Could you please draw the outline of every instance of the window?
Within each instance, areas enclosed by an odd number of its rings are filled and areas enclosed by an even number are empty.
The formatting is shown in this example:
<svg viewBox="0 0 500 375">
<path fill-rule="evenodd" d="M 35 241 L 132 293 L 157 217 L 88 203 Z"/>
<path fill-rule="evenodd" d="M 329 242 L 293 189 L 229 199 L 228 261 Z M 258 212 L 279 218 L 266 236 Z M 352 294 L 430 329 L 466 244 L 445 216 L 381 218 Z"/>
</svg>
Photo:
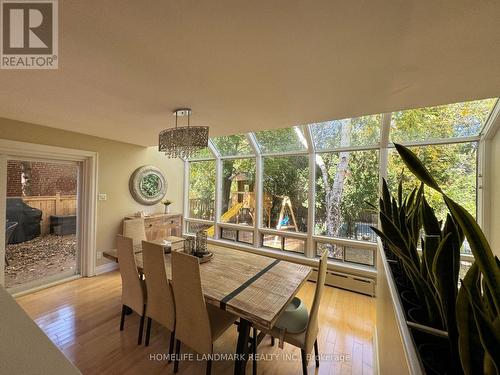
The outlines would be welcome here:
<svg viewBox="0 0 500 375">
<path fill-rule="evenodd" d="M 403 180 L 403 188 L 406 195 L 419 184 L 400 159 L 391 142 L 400 142 L 411 148 L 429 169 L 445 192 L 472 213 L 476 214 L 479 145 L 482 131 L 495 108 L 500 108 L 497 98 L 398 111 L 390 114 L 376 114 L 245 134 L 221 136 L 210 138 L 210 147 L 200 151 L 185 164 L 189 165 L 186 227 L 191 233 L 202 228 L 207 229 L 210 236 L 263 248 L 301 254 L 307 257 L 320 256 L 325 249 L 330 260 L 358 267 L 376 267 L 376 236 L 370 227 L 378 225 L 378 216 L 371 205 L 378 206 L 380 181 L 380 176 L 386 177 L 390 189 L 396 194 L 399 180 Z M 444 219 L 447 210 L 441 196 L 429 188 L 425 188 L 426 197 L 440 220 Z M 471 260 L 469 244 L 465 243 L 462 252 L 461 273 L 469 266 Z"/>
<path fill-rule="evenodd" d="M 477 148 L 478 142 L 469 142 L 453 144 L 420 146 L 411 148 L 427 167 L 433 176 L 446 193 L 475 216 L 476 210 Z M 409 172 L 396 151 L 391 148 L 388 159 L 388 184 L 391 191 L 396 192 L 400 179 L 403 183 L 403 191 L 408 194 L 415 187 L 419 185 L 418 180 Z M 447 209 L 440 194 L 430 188 L 425 187 L 426 198 L 440 220 L 445 220 Z"/>
<path fill-rule="evenodd" d="M 229 156 L 250 155 L 254 153 L 245 135 L 234 135 L 230 136 L 223 136 L 210 139 L 214 145 L 217 149 L 221 156 Z"/>
<path fill-rule="evenodd" d="M 423 141 L 435 139 L 475 136 L 479 134 L 493 107 L 497 99 L 487 99 L 461 103 L 407 110 L 393 113 L 390 133 L 392 142 Z"/>
<path fill-rule="evenodd" d="M 198 162 L 189 162 L 189 217 L 194 218 L 208 220 L 214 220 L 215 200 L 215 161 L 198 161 Z"/>
<path fill-rule="evenodd" d="M 275 153 L 297 151 L 306 150 L 307 148 L 305 144 L 304 136 L 300 127 L 293 127 L 291 128 L 263 131 L 255 133 L 255 134 L 259 147 L 262 153 Z"/>
<path fill-rule="evenodd" d="M 366 202 L 377 205 L 379 180 L 378 168 L 374 167 L 378 165 L 378 150 L 368 150 L 366 151 L 348 151 L 337 153 L 322 153 L 316 155 L 316 194 L 315 217 L 315 234 L 320 235 L 376 242 L 376 236 L 369 226 L 377 224 L 377 216 Z"/>
<path fill-rule="evenodd" d="M 315 149 L 319 151 L 352 146 L 365 146 L 378 144 L 380 137 L 380 131 L 381 115 L 368 116 L 348 119 L 330 121 L 312 124 L 310 126 Z"/>
<path fill-rule="evenodd" d="M 303 254 L 305 251 L 305 247 L 306 241 L 302 239 L 294 238 L 272 234 L 264 234 L 262 237 L 262 246 L 265 247 L 291 252 L 299 253 Z"/>
<path fill-rule="evenodd" d="M 192 160 L 199 159 L 213 159 L 214 157 L 213 153 L 212 153 L 208 147 L 205 147 L 195 152 L 190 159 Z"/>
<path fill-rule="evenodd" d="M 213 232 L 213 225 L 194 222 L 188 222 L 187 221 L 186 232 L 189 234 L 195 235 L 198 231 L 204 230 L 207 231 L 207 236 L 210 237 L 214 237 Z"/>
<path fill-rule="evenodd" d="M 226 223 L 232 223 L 253 226 L 253 221 L 255 209 L 255 196 L 254 192 L 255 182 L 255 158 L 248 158 L 246 159 L 224 159 L 222 165 L 222 201 L 221 222 Z"/>
<path fill-rule="evenodd" d="M 263 185 L 264 189 L 263 202 L 263 227 L 286 231 L 307 232 L 308 198 L 308 156 L 297 156 L 275 157 L 264 157 L 264 162 Z"/>
</svg>

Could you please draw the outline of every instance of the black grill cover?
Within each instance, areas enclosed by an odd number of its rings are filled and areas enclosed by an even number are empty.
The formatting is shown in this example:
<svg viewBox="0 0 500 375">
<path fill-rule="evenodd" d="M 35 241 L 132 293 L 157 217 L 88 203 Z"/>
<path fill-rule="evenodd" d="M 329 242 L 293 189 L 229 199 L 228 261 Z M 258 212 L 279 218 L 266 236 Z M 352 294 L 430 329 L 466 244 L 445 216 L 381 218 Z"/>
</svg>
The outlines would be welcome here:
<svg viewBox="0 0 500 375">
<path fill-rule="evenodd" d="M 28 241 L 40 235 L 41 230 L 40 225 L 42 215 L 42 211 L 28 205 L 20 198 L 7 198 L 7 204 L 6 211 L 7 221 L 17 222 L 18 224 L 8 243 L 13 244 Z"/>
</svg>

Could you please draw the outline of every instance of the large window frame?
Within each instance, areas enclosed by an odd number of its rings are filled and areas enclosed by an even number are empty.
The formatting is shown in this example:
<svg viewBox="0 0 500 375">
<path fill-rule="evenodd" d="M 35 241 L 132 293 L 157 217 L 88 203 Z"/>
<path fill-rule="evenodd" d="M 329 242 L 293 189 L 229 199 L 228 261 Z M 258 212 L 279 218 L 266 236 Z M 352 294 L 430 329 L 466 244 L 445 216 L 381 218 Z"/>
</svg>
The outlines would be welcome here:
<svg viewBox="0 0 500 375">
<path fill-rule="evenodd" d="M 185 186 L 184 213 L 189 214 L 187 198 L 189 175 L 189 165 L 191 161 L 216 160 L 216 192 L 215 217 L 214 221 L 184 217 L 184 232 L 188 222 L 214 225 L 214 241 L 232 242 L 221 238 L 221 232 L 222 228 L 245 231 L 253 230 L 253 245 L 244 244 L 259 250 L 273 253 L 290 254 L 286 251 L 271 249 L 263 246 L 262 240 L 264 235 L 272 235 L 305 240 L 305 250 L 303 255 L 294 252 L 293 255 L 313 259 L 317 257 L 316 250 L 318 244 L 331 244 L 343 247 L 350 247 L 373 251 L 373 266 L 361 265 L 354 262 L 348 262 L 344 259 L 329 259 L 330 264 L 341 264 L 344 269 L 371 270 L 376 270 L 376 259 L 377 243 L 365 241 L 316 235 L 314 231 L 315 225 L 315 205 L 316 155 L 331 152 L 379 150 L 379 190 L 382 184 L 382 179 L 387 178 L 388 154 L 394 146 L 390 139 L 392 113 L 385 113 L 381 115 L 380 129 L 380 141 L 374 145 L 340 147 L 316 149 L 313 140 L 311 125 L 304 125 L 298 126 L 302 131 L 305 148 L 300 150 L 283 152 L 262 152 L 254 133 L 246 133 L 245 135 L 253 151 L 253 155 L 233 155 L 221 156 L 213 142 L 209 141 L 209 147 L 213 157 L 185 160 L 184 182 Z M 294 232 L 265 228 L 262 224 L 263 196 L 263 162 L 265 157 L 280 156 L 297 156 L 306 154 L 309 158 L 309 180 L 307 225 L 308 229 L 307 233 Z M 245 158 L 247 157 L 255 158 L 255 214 L 253 227 L 246 225 L 221 222 L 221 213 L 222 162 L 226 159 Z M 424 141 L 416 141 L 400 142 L 407 147 L 454 144 L 468 142 L 478 142 L 476 180 L 477 192 L 476 196 L 477 220 L 487 234 L 489 229 L 484 227 L 487 208 L 484 203 L 488 198 L 488 189 L 484 189 L 485 176 L 489 167 L 487 161 L 490 153 L 489 144 L 496 127 L 495 123 L 500 122 L 500 101 L 497 100 L 480 133 L 476 136 L 435 139 Z M 464 261 L 473 261 L 472 255 L 462 253 L 460 258 Z"/>
</svg>

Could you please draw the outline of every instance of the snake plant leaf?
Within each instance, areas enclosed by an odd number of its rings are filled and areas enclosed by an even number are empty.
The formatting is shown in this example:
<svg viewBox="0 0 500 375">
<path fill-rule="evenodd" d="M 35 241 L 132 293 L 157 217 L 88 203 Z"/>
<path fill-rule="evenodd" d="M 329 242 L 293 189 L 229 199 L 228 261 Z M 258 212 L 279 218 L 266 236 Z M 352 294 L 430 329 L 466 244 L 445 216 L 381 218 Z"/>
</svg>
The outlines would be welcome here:
<svg viewBox="0 0 500 375">
<path fill-rule="evenodd" d="M 479 335 L 482 345 L 485 351 L 489 356 L 492 361 L 497 373 L 500 373 L 500 329 L 497 329 L 491 320 L 490 321 L 478 305 L 478 301 L 473 299 L 472 295 L 466 286 L 465 288 L 469 295 L 469 301 L 471 306 Z"/>
<path fill-rule="evenodd" d="M 398 185 L 398 205 L 401 207 L 403 204 L 403 191 L 402 182 L 401 179 Z"/>
<path fill-rule="evenodd" d="M 490 290 L 486 284 L 484 279 L 482 280 L 483 300 L 483 304 L 485 308 L 485 313 L 488 315 L 489 319 L 494 320 L 499 314 L 495 307 L 491 294 Z"/>
<path fill-rule="evenodd" d="M 430 206 L 424 196 L 422 200 L 421 211 L 422 221 L 425 232 L 428 235 L 441 235 L 441 227 L 433 209 Z"/>
<path fill-rule="evenodd" d="M 466 375 L 483 374 L 484 358 L 485 353 L 480 340 L 475 321 L 467 290 L 475 287 L 476 281 L 480 275 L 477 265 L 474 263 L 470 268 L 461 283 L 462 285 L 458 293 L 456 306 L 457 326 L 459 331 L 458 346 L 463 370 Z"/>
<path fill-rule="evenodd" d="M 450 340 L 455 340 L 457 336 L 455 318 L 455 306 L 457 294 L 457 286 L 458 280 L 454 269 L 450 265 L 454 264 L 456 258 L 460 258 L 459 252 L 455 252 L 452 246 L 452 237 L 451 233 L 449 233 L 440 241 L 433 260 L 432 267 L 432 271 L 433 281 L 441 301 L 446 319 L 447 327 L 449 334 Z"/>
<path fill-rule="evenodd" d="M 384 210 L 384 213 L 388 214 L 392 212 L 391 197 L 391 196 L 387 183 L 385 179 L 383 179 L 382 184 L 382 197 L 380 201 L 381 201 L 381 209 L 383 206 Z"/>
<path fill-rule="evenodd" d="M 414 153 L 404 146 L 396 143 L 394 145 L 401 158 L 405 164 L 416 177 L 421 181 L 430 187 L 441 193 L 441 189 L 430 173 L 428 171 L 423 164 Z"/>
<path fill-rule="evenodd" d="M 461 206 L 450 198 L 443 194 L 446 203 L 452 215 L 463 231 L 468 241 L 477 264 L 485 279 L 487 285 L 490 290 L 491 294 L 496 310 L 500 311 L 500 268 L 484 235 L 481 229 L 473 217 Z"/>
</svg>

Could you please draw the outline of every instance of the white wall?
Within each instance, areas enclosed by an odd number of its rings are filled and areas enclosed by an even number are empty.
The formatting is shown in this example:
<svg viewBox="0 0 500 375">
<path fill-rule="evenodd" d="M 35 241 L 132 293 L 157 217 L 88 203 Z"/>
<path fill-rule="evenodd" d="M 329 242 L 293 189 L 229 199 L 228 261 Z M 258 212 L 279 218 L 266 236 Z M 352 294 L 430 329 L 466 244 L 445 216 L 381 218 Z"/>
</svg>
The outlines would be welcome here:
<svg viewBox="0 0 500 375">
<path fill-rule="evenodd" d="M 153 206 L 143 206 L 133 200 L 128 187 L 129 177 L 136 168 L 148 164 L 158 167 L 165 173 L 168 184 L 168 188 L 166 197 L 174 202 L 171 209 L 172 212 L 182 212 L 183 188 L 183 163 L 178 159 L 169 159 L 157 151 L 157 147 L 144 147 L 66 131 L 8 119 L 0 118 L 0 138 L 25 142 L 92 151 L 97 152 L 99 156 L 98 171 L 98 193 L 107 193 L 107 201 L 98 201 L 97 208 L 97 253 L 114 248 L 115 235 L 121 231 L 121 224 L 123 217 L 134 213 L 140 210 L 147 212 L 161 212 L 164 207 L 160 204 Z"/>
</svg>

